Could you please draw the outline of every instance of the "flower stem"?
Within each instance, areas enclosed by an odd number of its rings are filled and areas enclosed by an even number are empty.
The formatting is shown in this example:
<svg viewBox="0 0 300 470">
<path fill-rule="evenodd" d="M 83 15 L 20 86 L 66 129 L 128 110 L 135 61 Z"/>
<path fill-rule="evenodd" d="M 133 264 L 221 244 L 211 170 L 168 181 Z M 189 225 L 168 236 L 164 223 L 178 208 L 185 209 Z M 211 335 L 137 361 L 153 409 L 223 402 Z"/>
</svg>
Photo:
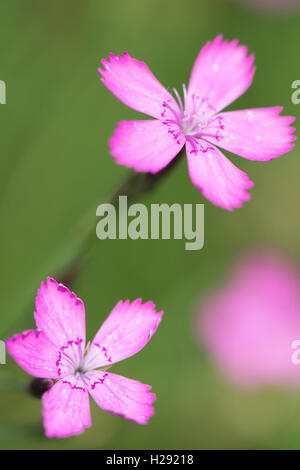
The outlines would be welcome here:
<svg viewBox="0 0 300 470">
<path fill-rule="evenodd" d="M 139 199 L 146 193 L 151 191 L 175 168 L 184 152 L 184 147 L 166 168 L 155 174 L 149 173 L 143 173 L 131 172 L 123 182 L 116 188 L 111 197 L 109 202 L 118 208 L 119 196 L 123 195 L 127 196 L 129 202 Z M 77 277 L 89 258 L 90 251 L 97 238 L 95 232 L 95 227 L 93 226 L 89 231 L 80 246 L 79 250 L 72 260 L 64 267 L 59 276 L 59 281 L 64 284 L 70 287 Z"/>
</svg>

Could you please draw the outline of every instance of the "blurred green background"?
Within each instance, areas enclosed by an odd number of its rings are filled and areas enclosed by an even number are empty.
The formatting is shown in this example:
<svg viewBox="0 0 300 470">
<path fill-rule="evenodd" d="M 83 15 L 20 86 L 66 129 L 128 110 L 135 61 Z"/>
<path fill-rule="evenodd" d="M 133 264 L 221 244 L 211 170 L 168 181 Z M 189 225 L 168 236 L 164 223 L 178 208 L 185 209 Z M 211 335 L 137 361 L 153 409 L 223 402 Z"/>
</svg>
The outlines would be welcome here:
<svg viewBox="0 0 300 470">
<path fill-rule="evenodd" d="M 101 59 L 110 52 L 121 53 L 125 50 L 146 63 L 166 87 L 181 89 L 181 83 L 187 83 L 193 63 L 201 47 L 221 32 L 228 39 L 237 38 L 256 54 L 257 69 L 253 85 L 231 108 L 236 109 L 283 104 L 286 114 L 299 115 L 300 107 L 291 103 L 291 83 L 300 78 L 298 43 L 300 18 L 296 13 L 281 15 L 257 11 L 227 0 L 112 0 L 108 2 L 97 0 L 9 0 L 0 5 L 0 78 L 7 84 L 7 104 L 0 107 L 1 170 L 0 175 L 0 316 L 0 339 L 34 326 L 32 314 L 37 287 L 48 274 L 56 278 L 62 267 L 75 255 L 86 230 L 96 225 L 95 207 L 109 199 L 112 189 L 129 174 L 127 169 L 116 165 L 108 153 L 107 141 L 119 120 L 143 118 L 122 104 L 101 84 L 97 70 Z M 61 440 L 44 438 L 39 401 L 22 391 L 22 384 L 30 379 L 10 358 L 0 368 L 0 447 L 12 449 L 87 449 L 288 448 L 300 448 L 300 391 L 279 390 L 247 391 L 239 390 L 225 380 L 207 354 L 199 347 L 194 331 L 195 311 L 198 300 L 223 279 L 234 260 L 245 250 L 264 245 L 283 250 L 300 264 L 300 232 L 299 199 L 300 154 L 298 148 L 284 157 L 267 163 L 249 162 L 236 156 L 232 159 L 255 183 L 252 200 L 231 214 L 206 202 L 189 180 L 185 158 L 156 190 L 142 200 L 146 203 L 205 203 L 205 247 L 199 252 L 184 251 L 184 241 L 95 241 L 91 257 L 71 287 L 85 302 L 87 314 L 87 332 L 90 339 L 119 299 L 141 297 L 145 300 L 152 300 L 165 311 L 163 322 L 147 347 L 134 357 L 114 366 L 112 371 L 151 384 L 157 394 L 156 411 L 148 426 L 139 426 L 92 406 L 93 426 L 80 436 Z"/>
</svg>

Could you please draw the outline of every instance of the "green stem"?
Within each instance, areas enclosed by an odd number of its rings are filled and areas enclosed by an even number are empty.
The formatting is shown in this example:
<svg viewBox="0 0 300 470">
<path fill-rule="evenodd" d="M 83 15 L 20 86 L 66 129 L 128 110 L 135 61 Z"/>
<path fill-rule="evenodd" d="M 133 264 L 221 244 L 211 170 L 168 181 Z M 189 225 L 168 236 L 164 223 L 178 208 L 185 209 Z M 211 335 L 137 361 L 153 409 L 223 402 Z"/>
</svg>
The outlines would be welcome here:
<svg viewBox="0 0 300 470">
<path fill-rule="evenodd" d="M 128 177 L 119 185 L 113 193 L 109 201 L 112 204 L 118 207 L 119 196 L 124 195 L 128 196 L 128 202 L 134 201 L 140 198 L 148 192 L 152 191 L 176 166 L 184 152 L 183 148 L 168 166 L 156 174 L 146 173 L 130 173 Z M 70 287 L 77 277 L 89 258 L 89 256 L 92 247 L 97 239 L 94 226 L 92 226 L 86 236 L 80 247 L 79 251 L 69 263 L 63 269 L 59 277 L 60 282 Z"/>
</svg>

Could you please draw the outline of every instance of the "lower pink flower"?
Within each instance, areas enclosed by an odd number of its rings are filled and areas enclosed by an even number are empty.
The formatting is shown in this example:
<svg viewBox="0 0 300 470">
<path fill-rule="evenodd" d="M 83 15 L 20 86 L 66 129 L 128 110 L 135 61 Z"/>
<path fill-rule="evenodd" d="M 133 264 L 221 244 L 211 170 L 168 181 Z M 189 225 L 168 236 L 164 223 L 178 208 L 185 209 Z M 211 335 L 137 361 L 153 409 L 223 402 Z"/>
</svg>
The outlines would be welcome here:
<svg viewBox="0 0 300 470">
<path fill-rule="evenodd" d="M 146 424 L 154 412 L 152 404 L 155 400 L 155 394 L 149 392 L 151 386 L 105 371 L 112 365 L 135 354 L 145 346 L 155 332 L 161 320 L 163 312 L 156 312 L 154 303 L 150 302 L 143 304 L 140 298 L 131 303 L 127 301 L 118 303 L 107 318 L 91 343 L 86 346 L 85 325 L 85 311 L 83 302 L 65 287 L 49 277 L 46 284 L 42 283 L 37 295 L 35 319 L 38 330 L 29 330 L 5 340 L 8 352 L 24 370 L 35 377 L 57 379 L 55 385 L 42 396 L 42 411 L 46 436 L 61 438 L 82 433 L 84 429 L 91 426 L 91 420 L 89 400 L 89 394 L 102 409 L 119 415 L 140 424 Z"/>
<path fill-rule="evenodd" d="M 300 278 L 293 268 L 284 260 L 276 256 L 264 255 L 257 255 L 246 258 L 239 263 L 228 283 L 203 302 L 200 309 L 198 320 L 198 332 L 200 338 L 221 368 L 223 372 L 240 385 L 249 386 L 257 386 L 271 384 L 300 384 L 300 370 L 291 361 L 293 351 L 291 346 L 294 340 L 300 339 Z"/>
</svg>

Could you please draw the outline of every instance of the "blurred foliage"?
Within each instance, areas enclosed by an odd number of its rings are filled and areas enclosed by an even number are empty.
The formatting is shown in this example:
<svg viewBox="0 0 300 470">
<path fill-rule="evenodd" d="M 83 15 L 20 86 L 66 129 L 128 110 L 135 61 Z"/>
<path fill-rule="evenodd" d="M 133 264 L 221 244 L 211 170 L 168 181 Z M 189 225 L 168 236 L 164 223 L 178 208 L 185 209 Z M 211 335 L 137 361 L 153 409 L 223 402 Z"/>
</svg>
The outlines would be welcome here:
<svg viewBox="0 0 300 470">
<path fill-rule="evenodd" d="M 253 85 L 231 108 L 236 109 L 283 104 L 286 114 L 298 115 L 300 108 L 291 103 L 291 82 L 300 78 L 298 49 L 300 16 L 295 14 L 282 16 L 259 12 L 225 0 L 150 0 L 113 0 L 109 2 L 93 0 L 11 0 L 0 5 L 0 79 L 7 83 L 7 105 L 0 107 L 1 168 L 0 179 L 0 286 L 0 339 L 33 326 L 34 297 L 40 282 L 48 275 L 56 277 L 61 268 L 75 254 L 88 226 L 96 224 L 95 209 L 101 203 L 107 201 L 112 190 L 129 171 L 116 165 L 108 153 L 107 140 L 119 120 L 143 118 L 113 97 L 100 82 L 97 70 L 101 59 L 110 52 L 121 53 L 125 50 L 146 63 L 162 83 L 170 89 L 187 82 L 196 55 L 206 42 L 222 32 L 226 38 L 238 38 L 256 54 L 257 69 Z M 9 359 L 6 366 L 0 366 L 0 448 L 52 449 L 87 448 L 300 448 L 300 391 L 273 390 L 251 391 L 237 390 L 226 381 L 198 344 L 194 332 L 194 316 L 198 299 L 222 280 L 232 262 L 243 251 L 258 245 L 265 245 L 284 250 L 300 263 L 299 173 L 300 169 L 299 151 L 297 149 L 286 156 L 268 163 L 251 162 L 232 156 L 233 161 L 255 182 L 252 200 L 239 210 L 229 213 L 206 202 L 189 180 L 185 158 L 160 186 L 145 198 L 144 202 L 189 203 L 205 202 L 205 248 L 198 252 L 184 251 L 184 241 L 96 241 L 90 260 L 72 287 L 86 305 L 88 334 L 90 338 L 119 299 L 141 297 L 145 300 L 152 300 L 165 310 L 165 319 L 147 347 L 135 357 L 115 366 L 113 371 L 151 384 L 157 394 L 156 413 L 148 426 L 142 427 L 92 407 L 93 426 L 81 436 L 62 440 L 47 440 L 43 434 L 39 401 L 29 396 L 19 385 L 30 378 Z M 5 377 L 4 372 L 15 375 L 17 386 Z"/>
</svg>

